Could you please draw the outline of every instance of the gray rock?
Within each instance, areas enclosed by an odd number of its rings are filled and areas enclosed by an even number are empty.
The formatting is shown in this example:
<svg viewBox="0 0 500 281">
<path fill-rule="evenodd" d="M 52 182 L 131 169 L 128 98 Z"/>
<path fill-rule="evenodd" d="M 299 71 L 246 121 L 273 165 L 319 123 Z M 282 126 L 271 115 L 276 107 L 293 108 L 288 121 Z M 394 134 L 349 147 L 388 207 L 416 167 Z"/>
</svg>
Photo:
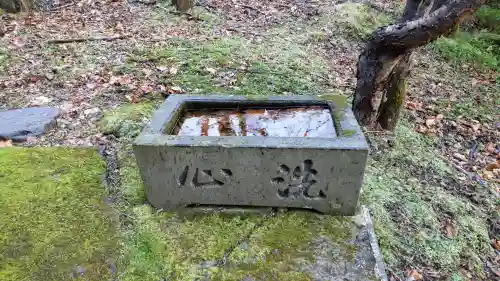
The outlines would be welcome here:
<svg viewBox="0 0 500 281">
<path fill-rule="evenodd" d="M 45 107 L 34 107 L 32 108 L 26 108 L 4 111 L 0 111 L 0 139 L 11 139 L 14 141 L 25 141 L 27 137 L 35 137 L 44 133 L 56 124 L 56 119 L 59 115 L 59 111 L 57 108 Z"/>
<path fill-rule="evenodd" d="M 334 105 L 314 97 L 269 97 L 265 100 L 253 100 L 238 96 L 205 96 L 171 95 L 154 115 L 151 122 L 134 142 L 134 150 L 150 203 L 157 208 L 165 210 L 179 210 L 190 205 L 219 205 L 308 208 L 331 214 L 354 215 L 357 204 L 368 153 L 368 146 L 358 124 L 349 108 L 340 110 Z M 168 134 L 177 123 L 184 109 L 237 108 L 244 106 L 292 107 L 305 105 L 326 106 L 336 113 L 338 129 L 334 138 L 306 137 L 183 136 Z"/>
</svg>

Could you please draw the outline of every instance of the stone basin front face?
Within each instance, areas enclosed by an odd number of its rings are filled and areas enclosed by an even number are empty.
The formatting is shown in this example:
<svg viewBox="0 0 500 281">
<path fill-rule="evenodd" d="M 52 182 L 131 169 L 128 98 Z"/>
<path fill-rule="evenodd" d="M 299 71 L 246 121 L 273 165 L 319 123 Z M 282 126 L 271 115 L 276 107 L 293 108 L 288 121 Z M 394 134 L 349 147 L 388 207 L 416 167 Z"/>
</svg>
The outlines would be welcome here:
<svg viewBox="0 0 500 281">
<path fill-rule="evenodd" d="M 354 216 L 362 183 L 368 152 L 368 146 L 358 124 L 349 108 L 340 108 L 333 103 L 317 97 L 296 96 L 282 97 L 268 97 L 264 99 L 251 99 L 240 96 L 205 96 L 171 95 L 155 113 L 151 121 L 144 129 L 134 142 L 134 151 L 149 201 L 154 207 L 165 210 L 178 210 L 191 206 L 201 205 L 220 206 L 243 206 L 305 208 L 312 209 L 324 213 Z M 335 129 L 327 136 L 310 137 L 302 136 L 216 136 L 204 135 L 200 136 L 178 135 L 179 120 L 189 111 L 208 109 L 276 108 L 289 108 L 322 107 L 330 110 Z"/>
</svg>

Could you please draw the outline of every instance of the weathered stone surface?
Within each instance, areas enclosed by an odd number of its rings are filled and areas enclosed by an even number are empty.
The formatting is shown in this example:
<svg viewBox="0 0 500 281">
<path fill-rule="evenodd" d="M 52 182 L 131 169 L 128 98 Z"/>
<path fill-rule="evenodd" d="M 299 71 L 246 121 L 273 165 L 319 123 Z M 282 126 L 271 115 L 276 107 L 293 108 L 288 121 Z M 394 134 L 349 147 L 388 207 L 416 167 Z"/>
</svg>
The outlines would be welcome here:
<svg viewBox="0 0 500 281">
<path fill-rule="evenodd" d="M 55 123 L 56 119 L 59 115 L 59 109 L 48 107 L 34 107 L 32 108 L 26 108 L 4 111 L 0 111 L 0 139 L 11 139 L 15 141 L 24 141 L 27 137 L 34 136 L 38 136 L 42 134 L 52 127 Z"/>
<path fill-rule="evenodd" d="M 253 231 L 249 237 L 241 242 L 227 255 L 227 259 L 217 270 L 213 270 L 208 280 L 277 280 L 358 281 L 386 281 L 385 268 L 371 220 L 368 209 L 362 206 L 359 213 L 351 217 L 338 217 L 326 216 L 304 212 L 289 212 L 276 215 L 265 220 L 263 224 Z"/>
<path fill-rule="evenodd" d="M 153 206 L 166 210 L 174 210 L 197 204 L 220 205 L 291 207 L 315 209 L 321 212 L 348 215 L 354 214 L 357 204 L 368 153 L 368 146 L 349 108 L 339 109 L 333 104 L 311 97 L 271 97 L 264 100 L 251 100 L 238 96 L 210 96 L 206 97 L 171 95 L 155 114 L 151 122 L 134 142 L 134 150 L 145 186 L 149 201 Z M 206 136 L 196 137 L 169 135 L 180 116 L 186 108 L 190 109 L 253 106 L 273 106 L 325 105 L 330 107 L 335 118 L 337 138 L 273 137 L 240 137 L 234 136 L 216 137 Z"/>
</svg>

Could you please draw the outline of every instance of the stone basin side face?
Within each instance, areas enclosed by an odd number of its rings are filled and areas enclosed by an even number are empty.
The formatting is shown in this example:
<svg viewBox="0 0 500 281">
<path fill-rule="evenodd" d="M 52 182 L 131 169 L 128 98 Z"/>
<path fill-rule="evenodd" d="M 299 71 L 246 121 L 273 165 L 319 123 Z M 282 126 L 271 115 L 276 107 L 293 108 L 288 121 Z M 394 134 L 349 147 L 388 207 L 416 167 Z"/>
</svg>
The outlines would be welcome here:
<svg viewBox="0 0 500 281">
<path fill-rule="evenodd" d="M 360 129 L 350 109 L 336 108 L 335 104 L 324 101 L 316 97 L 269 97 L 264 100 L 256 100 L 238 96 L 203 96 L 171 95 L 155 113 L 150 123 L 141 133 L 134 142 L 134 151 L 149 201 L 154 207 L 165 210 L 179 210 L 191 205 L 219 205 L 306 208 L 329 214 L 354 215 L 358 201 L 368 154 L 368 146 Z M 327 105 L 331 109 L 336 125 L 337 138 L 321 138 L 222 136 L 224 137 L 200 136 L 185 136 L 169 135 L 186 108 L 209 108 L 232 107 L 236 105 L 250 105 L 270 106 Z"/>
</svg>

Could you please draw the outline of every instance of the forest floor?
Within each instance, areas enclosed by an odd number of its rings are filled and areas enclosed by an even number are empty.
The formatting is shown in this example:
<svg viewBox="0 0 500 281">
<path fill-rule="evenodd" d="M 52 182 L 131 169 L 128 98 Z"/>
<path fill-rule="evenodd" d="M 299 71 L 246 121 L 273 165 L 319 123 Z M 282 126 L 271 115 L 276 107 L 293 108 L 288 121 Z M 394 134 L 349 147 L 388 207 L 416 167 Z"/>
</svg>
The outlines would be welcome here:
<svg viewBox="0 0 500 281">
<path fill-rule="evenodd" d="M 117 227 L 121 237 L 117 263 L 123 280 L 158 280 L 159 276 L 173 275 L 180 280 L 194 280 L 196 262 L 178 260 L 202 250 L 210 257 L 220 257 L 226 248 L 260 222 L 255 218 L 228 218 L 218 216 L 171 222 L 179 227 L 166 227 L 161 222 L 171 215 L 154 213 L 146 204 L 130 145 L 157 105 L 171 93 L 209 94 L 272 95 L 338 94 L 350 100 L 355 84 L 355 66 L 365 36 L 376 27 L 393 22 L 402 8 L 402 3 L 378 0 L 373 2 L 288 0 L 261 2 L 206 0 L 199 2 L 195 10 L 198 21 L 177 15 L 167 2 L 86 1 L 51 12 L 0 16 L 0 110 L 32 106 L 57 106 L 63 111 L 56 128 L 39 138 L 31 138 L 22 146 L 88 146 L 111 147 L 118 150 L 117 164 L 121 178 L 118 205 L 122 221 Z M 440 41 L 418 51 L 409 83 L 408 98 L 403 118 L 394 134 L 375 131 L 367 132 L 375 149 L 370 158 L 362 193 L 362 203 L 370 208 L 390 280 L 497 280 L 500 276 L 500 214 L 499 205 L 500 171 L 497 160 L 500 156 L 500 94 L 497 71 L 479 66 L 472 62 L 455 61 L 443 55 L 442 49 L 447 41 Z M 196 242 L 176 243 L 172 236 L 198 236 L 201 232 L 206 240 L 215 239 L 210 246 Z M 112 39 L 62 43 L 53 40 L 103 37 Z M 14 271 L 15 266 L 29 266 L 13 263 L 10 268 L 0 267 L 0 277 Z M 307 227 L 307 222 L 299 221 L 291 229 Z M 279 233 L 269 225 L 267 236 Z M 281 280 L 295 280 L 284 274 Z M 236 226 L 227 232 L 228 225 Z"/>
</svg>

